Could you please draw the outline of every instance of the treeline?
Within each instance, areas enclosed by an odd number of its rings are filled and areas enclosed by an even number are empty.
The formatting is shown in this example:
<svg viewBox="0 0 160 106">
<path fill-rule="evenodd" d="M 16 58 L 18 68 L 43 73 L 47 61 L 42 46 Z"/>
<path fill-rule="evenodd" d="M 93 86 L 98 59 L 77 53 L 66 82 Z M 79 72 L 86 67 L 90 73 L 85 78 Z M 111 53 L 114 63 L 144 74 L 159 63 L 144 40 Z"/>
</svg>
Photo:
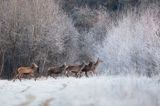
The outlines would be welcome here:
<svg viewBox="0 0 160 106">
<path fill-rule="evenodd" d="M 136 4 L 139 4 L 140 0 L 136 0 L 137 2 L 133 0 L 127 3 L 122 0 L 24 0 L 0 0 L 0 78 L 5 78 L 10 79 L 13 77 L 16 70 L 19 66 L 30 66 L 33 62 L 38 64 L 40 71 L 41 75 L 45 74 L 48 67 L 50 66 L 61 65 L 65 62 L 68 64 L 79 64 L 84 61 L 88 61 L 93 59 L 97 60 L 97 50 L 96 46 L 99 45 L 103 47 L 103 42 L 106 37 L 109 30 L 113 28 L 111 27 L 118 24 L 118 20 L 120 20 L 126 14 L 120 14 L 132 7 L 127 5 L 131 5 L 136 8 Z M 159 3 L 157 0 L 153 3 Z M 124 8 L 127 7 L 127 9 Z"/>
<path fill-rule="evenodd" d="M 57 65 L 61 64 L 65 62 L 75 62 L 79 57 L 80 52 L 78 52 L 78 45 L 77 40 L 78 34 L 72 24 L 72 20 L 68 18 L 66 14 L 61 11 L 58 4 L 53 0 L 25 0 L 27 1 L 21 0 L 0 0 L 0 57 L 0 62 L 1 78 L 6 78 L 10 79 L 14 74 L 15 70 L 20 66 L 25 66 L 29 65 L 33 62 L 37 63 L 40 67 L 41 74 L 45 73 L 46 67 L 48 65 Z"/>
<path fill-rule="evenodd" d="M 149 5 L 147 4 L 155 3 L 159 3 L 159 0 L 71 0 L 65 1 L 67 0 L 61 0 L 63 4 L 62 5 L 62 6 L 65 11 L 72 12 L 71 10 L 72 10 L 76 7 L 84 7 L 88 6 L 89 8 L 96 9 L 101 8 L 101 7 L 105 9 L 105 10 L 116 11 L 120 11 L 127 7 L 137 7 L 141 5 L 142 4 Z"/>
<path fill-rule="evenodd" d="M 124 16 L 124 13 L 126 13 L 129 11 L 138 11 L 135 13 L 141 13 L 142 7 L 145 9 L 151 5 L 154 4 L 156 4 L 160 6 L 160 1 L 158 0 L 59 0 L 60 2 L 60 6 L 64 12 L 65 12 L 73 19 L 74 23 L 74 25 L 80 33 L 86 32 L 90 31 L 88 30 L 93 27 L 93 25 L 97 20 L 96 21 L 97 11 L 102 10 L 106 12 L 110 19 L 111 18 L 115 23 L 118 19 L 118 22 L 120 18 Z M 81 8 L 82 10 L 82 11 L 80 10 Z"/>
<path fill-rule="evenodd" d="M 0 0 L 0 58 L 0 78 L 5 78 L 10 79 L 14 76 L 16 69 L 20 66 L 30 66 L 33 62 L 38 64 L 40 71 L 42 75 L 46 73 L 48 66 L 52 66 L 61 65 L 65 62 L 69 64 L 78 64 L 83 61 L 87 61 L 91 59 L 91 54 L 90 47 L 84 45 L 88 45 L 87 40 L 84 36 L 80 34 L 74 26 L 72 19 L 68 14 L 63 11 L 61 6 L 62 2 L 55 0 L 25 0 L 27 1 L 21 0 Z"/>
</svg>

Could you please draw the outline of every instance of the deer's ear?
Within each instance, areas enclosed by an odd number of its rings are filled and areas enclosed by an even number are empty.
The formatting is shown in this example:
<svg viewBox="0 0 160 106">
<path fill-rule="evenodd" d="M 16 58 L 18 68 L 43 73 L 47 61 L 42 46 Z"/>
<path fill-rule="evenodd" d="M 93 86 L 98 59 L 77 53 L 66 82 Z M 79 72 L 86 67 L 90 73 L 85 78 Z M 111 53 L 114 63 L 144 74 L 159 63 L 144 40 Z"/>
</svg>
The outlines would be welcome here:
<svg viewBox="0 0 160 106">
<path fill-rule="evenodd" d="M 84 60 L 82 63 L 86 65 L 87 65 L 87 64 Z"/>
<path fill-rule="evenodd" d="M 70 66 L 66 65 L 66 69 L 67 68 Z"/>
<path fill-rule="evenodd" d="M 66 62 L 64 62 L 65 67 L 66 66 Z"/>
<path fill-rule="evenodd" d="M 64 63 L 65 68 L 67 68 L 69 66 L 65 63 L 67 62 Z"/>
<path fill-rule="evenodd" d="M 104 61 L 100 59 L 97 61 L 102 62 Z"/>
</svg>

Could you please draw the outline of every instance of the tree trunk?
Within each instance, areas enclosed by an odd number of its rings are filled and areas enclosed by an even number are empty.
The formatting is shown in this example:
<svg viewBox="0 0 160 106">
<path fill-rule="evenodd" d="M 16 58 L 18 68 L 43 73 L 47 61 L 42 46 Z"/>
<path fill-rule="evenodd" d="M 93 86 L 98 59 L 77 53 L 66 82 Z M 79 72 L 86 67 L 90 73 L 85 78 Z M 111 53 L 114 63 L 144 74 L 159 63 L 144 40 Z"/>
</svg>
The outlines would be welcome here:
<svg viewBox="0 0 160 106">
<path fill-rule="evenodd" d="M 44 59 L 42 66 L 42 73 L 45 74 L 44 72 L 44 68 L 46 63 L 46 59 Z"/>
<path fill-rule="evenodd" d="M 2 51 L 2 57 L 1 66 L 0 73 L 0 77 L 2 74 L 4 65 L 4 61 L 5 51 Z"/>
</svg>

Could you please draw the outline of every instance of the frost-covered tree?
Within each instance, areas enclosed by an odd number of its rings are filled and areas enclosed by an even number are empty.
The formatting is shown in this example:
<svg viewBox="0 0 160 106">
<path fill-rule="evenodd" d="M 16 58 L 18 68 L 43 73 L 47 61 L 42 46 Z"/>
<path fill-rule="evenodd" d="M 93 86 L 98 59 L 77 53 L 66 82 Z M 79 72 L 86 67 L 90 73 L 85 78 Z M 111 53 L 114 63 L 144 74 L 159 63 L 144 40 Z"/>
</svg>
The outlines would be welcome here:
<svg viewBox="0 0 160 106">
<path fill-rule="evenodd" d="M 4 1 L 2 0 L 0 6 L 0 33 L 1 31 L 0 38 L 1 36 L 0 42 L 1 46 L 0 47 L 1 51 L 6 51 L 1 54 L 4 55 L 4 59 L 1 64 L 1 68 L 3 77 L 9 76 L 11 77 L 18 66 L 23 65 L 30 65 L 33 61 L 39 64 L 41 72 L 45 72 L 47 65 L 57 65 L 62 64 L 65 62 L 74 62 L 78 57 L 78 52 L 77 39 L 78 33 L 73 26 L 72 21 L 59 7 L 58 2 L 53 0 L 40 0 L 42 1 L 36 0 L 25 0 L 27 1 L 19 0 L 12 0 Z M 4 64 L 4 67 L 2 67 L 2 64 Z"/>
</svg>

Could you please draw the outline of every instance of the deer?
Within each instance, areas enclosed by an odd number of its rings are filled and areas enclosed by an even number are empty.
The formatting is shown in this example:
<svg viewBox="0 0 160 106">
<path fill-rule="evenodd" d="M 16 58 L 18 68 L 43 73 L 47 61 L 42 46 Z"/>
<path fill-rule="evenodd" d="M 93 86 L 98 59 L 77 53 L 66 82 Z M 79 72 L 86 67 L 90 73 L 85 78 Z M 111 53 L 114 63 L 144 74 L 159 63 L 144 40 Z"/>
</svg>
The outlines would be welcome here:
<svg viewBox="0 0 160 106">
<path fill-rule="evenodd" d="M 47 76 L 58 75 L 58 74 L 62 74 L 65 70 L 65 68 L 67 68 L 66 64 L 63 65 L 54 67 L 49 67 L 47 71 Z M 52 77 L 56 78 L 54 76 Z"/>
<path fill-rule="evenodd" d="M 69 74 L 70 72 L 75 74 L 76 77 L 79 77 L 78 72 L 79 74 L 84 67 L 86 65 L 83 63 L 79 65 L 70 65 L 66 66 L 65 70 L 65 74 L 68 78 L 69 76 Z"/>
<path fill-rule="evenodd" d="M 16 73 L 15 77 L 13 81 L 15 81 L 16 77 L 17 79 L 18 77 L 21 82 L 21 78 L 24 76 L 22 75 L 30 75 L 30 78 L 32 76 L 33 78 L 35 71 L 37 71 L 39 69 L 37 65 L 34 63 L 29 67 L 19 67 L 16 71 L 17 75 Z M 36 81 L 36 78 L 35 79 Z"/>
<path fill-rule="evenodd" d="M 96 69 L 99 64 L 99 63 L 104 62 L 98 58 L 96 62 L 89 61 L 89 64 L 84 66 L 85 67 L 81 70 L 79 75 L 80 75 L 81 78 L 82 73 L 85 72 L 85 76 L 88 77 L 89 77 L 88 74 L 88 72 L 92 72 L 92 74 L 96 74 L 95 69 L 96 71 Z"/>
</svg>

